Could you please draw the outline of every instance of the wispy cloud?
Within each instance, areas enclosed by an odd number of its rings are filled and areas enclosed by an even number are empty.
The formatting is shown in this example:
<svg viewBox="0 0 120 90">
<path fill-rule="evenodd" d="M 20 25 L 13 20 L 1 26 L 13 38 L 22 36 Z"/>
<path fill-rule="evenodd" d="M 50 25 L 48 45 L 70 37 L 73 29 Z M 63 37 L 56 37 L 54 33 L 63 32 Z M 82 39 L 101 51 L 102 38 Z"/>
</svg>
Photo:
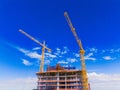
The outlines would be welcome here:
<svg viewBox="0 0 120 90">
<path fill-rule="evenodd" d="M 53 54 L 58 55 L 62 52 L 61 51 L 60 48 L 56 48 L 56 52 Z"/>
<path fill-rule="evenodd" d="M 69 51 L 68 47 L 64 46 L 62 49 L 58 48 L 56 48 L 55 55 L 63 57 L 62 56 L 62 55 L 67 54 Z"/>
<path fill-rule="evenodd" d="M 20 52 L 25 53 L 25 54 L 31 52 L 22 48 L 17 47 L 17 48 Z"/>
<path fill-rule="evenodd" d="M 48 65 L 50 64 L 50 60 L 45 60 L 45 64 Z"/>
<path fill-rule="evenodd" d="M 102 50 L 101 53 L 105 53 L 106 51 L 107 50 Z"/>
<path fill-rule="evenodd" d="M 112 60 L 115 59 L 110 56 L 104 56 L 103 59 L 108 60 Z"/>
<path fill-rule="evenodd" d="M 115 90 L 119 90 L 120 88 L 120 74 L 109 74 L 99 73 L 99 74 L 95 72 L 91 72 L 93 73 L 88 73 L 89 79 L 91 86 L 92 90 L 113 90 L 113 87 Z"/>
<path fill-rule="evenodd" d="M 57 56 L 53 54 L 49 53 L 45 53 L 46 57 L 52 58 L 56 58 Z"/>
<path fill-rule="evenodd" d="M 91 48 L 87 48 L 86 50 L 86 54 L 87 53 L 89 54 L 85 56 L 85 59 L 88 60 L 98 60 L 96 59 L 101 60 L 114 60 L 118 58 L 120 58 L 119 54 L 120 52 L 120 48 L 116 48 L 106 49 L 101 50 L 103 49 Z M 108 55 L 109 55 L 109 56 L 108 57 Z M 114 59 L 114 57 L 115 57 L 115 58 Z"/>
<path fill-rule="evenodd" d="M 120 90 L 120 74 L 107 74 L 101 73 L 91 72 L 93 73 L 88 73 L 88 79 L 90 83 L 91 89 L 94 90 L 114 90 L 112 89 L 116 90 Z M 8 80 L 0 81 L 0 88 L 3 90 L 21 90 L 19 89 L 28 90 L 35 89 L 36 87 L 37 78 L 35 77 L 29 77 L 25 78 L 18 78 L 10 80 Z"/>
<path fill-rule="evenodd" d="M 57 63 L 64 64 L 68 64 L 68 62 L 63 60 L 62 60 Z"/>
<path fill-rule="evenodd" d="M 41 60 L 42 55 L 39 54 L 35 51 L 34 51 L 30 50 L 32 51 L 21 48 L 17 47 L 18 50 L 23 53 L 30 58 L 37 59 L 37 60 Z M 49 60 L 54 60 L 52 59 L 57 58 L 57 56 L 51 53 L 47 52 L 45 54 L 45 59 L 44 60 L 45 64 L 50 64 L 51 61 Z M 28 66 L 29 65 L 34 64 L 29 62 L 29 61 L 24 59 L 23 61 L 22 59 L 23 63 L 22 61 L 23 64 Z"/>
<path fill-rule="evenodd" d="M 117 51 L 115 52 L 120 52 L 120 48 L 119 48 L 115 50 Z"/>
<path fill-rule="evenodd" d="M 40 47 L 36 47 L 31 50 L 40 50 L 42 48 Z"/>
<path fill-rule="evenodd" d="M 34 51 L 31 51 L 21 48 L 18 47 L 17 49 L 21 52 L 25 54 L 27 56 L 31 58 L 40 59 L 41 57 L 41 55 Z"/>
<path fill-rule="evenodd" d="M 120 48 L 116 49 L 113 49 L 107 50 L 111 53 L 115 53 L 120 52 Z"/>
<path fill-rule="evenodd" d="M 75 58 L 67 58 L 67 61 L 71 63 L 72 63 L 79 61 Z"/>
<path fill-rule="evenodd" d="M 96 48 L 89 48 L 90 52 L 94 52 L 97 53 L 98 51 L 98 49 Z"/>
<path fill-rule="evenodd" d="M 75 53 L 69 50 L 68 47 L 64 46 L 61 50 L 61 48 L 56 48 L 52 53 L 46 52 L 45 53 L 45 60 L 48 60 L 45 62 L 49 63 L 53 63 L 53 59 L 55 64 L 56 62 L 57 64 L 57 60 L 65 60 L 65 62 L 68 62 L 73 63 L 79 61 L 76 59 L 80 58 L 80 57 L 79 53 Z M 86 61 L 87 60 L 94 60 L 92 61 L 97 60 L 112 60 L 117 58 L 112 58 L 115 56 L 111 53 L 114 52 L 118 53 L 120 52 L 120 48 L 116 49 L 112 49 L 100 50 L 96 48 L 90 48 L 86 49 L 86 51 L 87 55 L 86 53 L 84 57 Z M 38 54 L 36 50 L 40 49 L 38 48 L 40 47 L 37 47 L 31 50 L 27 50 L 19 47 L 17 47 L 18 50 L 23 53 L 30 58 L 36 59 L 39 60 L 41 59 L 41 54 Z M 111 56 L 107 56 L 106 54 L 111 54 Z M 71 57 L 73 58 L 70 58 Z"/>
<path fill-rule="evenodd" d="M 31 62 L 25 59 L 22 59 L 22 63 L 27 66 L 29 66 L 33 65 Z"/>
<path fill-rule="evenodd" d="M 80 57 L 80 54 L 76 53 L 74 53 L 74 54 L 76 58 Z"/>
<path fill-rule="evenodd" d="M 30 52 L 25 55 L 30 56 L 28 57 L 33 58 L 40 59 L 41 57 L 41 55 L 36 52 Z"/>
<path fill-rule="evenodd" d="M 105 49 L 101 51 L 104 53 L 106 52 L 111 53 L 120 53 L 120 48 L 115 48 L 117 49 L 113 48 L 111 49 Z"/>
<path fill-rule="evenodd" d="M 25 78 L 18 78 L 10 80 L 8 80 L 0 81 L 0 89 L 3 90 L 27 90 L 36 89 L 36 84 L 37 80 L 36 76 L 35 78 L 33 77 L 29 77 Z"/>
<path fill-rule="evenodd" d="M 90 56 L 93 56 L 93 53 L 89 53 L 89 54 L 85 56 L 85 60 L 95 60 L 97 59 Z"/>
<path fill-rule="evenodd" d="M 64 46 L 63 49 L 64 50 L 60 53 L 63 54 L 67 54 L 69 51 L 68 47 Z"/>
</svg>

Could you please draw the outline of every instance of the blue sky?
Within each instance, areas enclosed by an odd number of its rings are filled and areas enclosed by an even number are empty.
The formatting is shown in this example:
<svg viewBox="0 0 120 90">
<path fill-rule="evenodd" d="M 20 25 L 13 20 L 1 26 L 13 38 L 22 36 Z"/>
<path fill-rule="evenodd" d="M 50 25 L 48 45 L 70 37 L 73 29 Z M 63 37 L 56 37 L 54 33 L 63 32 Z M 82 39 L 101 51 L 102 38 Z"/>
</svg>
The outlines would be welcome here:
<svg viewBox="0 0 120 90">
<path fill-rule="evenodd" d="M 20 90 L 23 88 L 26 90 L 30 90 L 29 88 L 35 87 L 35 83 L 36 77 L 35 73 L 39 70 L 39 65 L 41 54 L 41 47 L 19 32 L 18 29 L 22 29 L 34 37 L 42 43 L 45 40 L 48 47 L 52 49 L 52 53 L 48 53 L 46 50 L 45 57 L 45 66 L 49 64 L 54 66 L 57 62 L 65 66 L 69 64 L 76 67 L 77 69 L 81 69 L 79 57 L 79 48 L 71 31 L 67 23 L 63 13 L 66 11 L 68 12 L 74 27 L 76 28 L 76 31 L 83 44 L 83 48 L 84 48 L 86 52 L 85 57 L 89 79 L 91 83 L 92 90 L 96 90 L 99 86 L 99 90 L 104 90 L 112 88 L 120 89 L 120 86 L 116 86 L 120 83 L 120 69 L 119 71 L 120 65 L 120 34 L 119 36 L 120 30 L 120 1 L 118 0 L 68 0 L 27 0 L 0 0 L 0 21 L 1 19 L 0 26 L 0 71 L 2 72 L 0 75 L 0 87 L 4 90 L 10 90 Z M 15 85 L 16 82 L 18 82 L 20 86 Z M 6 85 L 6 83 L 13 83 L 10 85 Z M 108 83 L 108 81 L 115 82 L 113 83 Z M 25 82 L 26 79 L 30 82 Z M 13 89 L 14 85 L 17 88 Z M 20 83 L 27 83 L 25 85 Z"/>
</svg>

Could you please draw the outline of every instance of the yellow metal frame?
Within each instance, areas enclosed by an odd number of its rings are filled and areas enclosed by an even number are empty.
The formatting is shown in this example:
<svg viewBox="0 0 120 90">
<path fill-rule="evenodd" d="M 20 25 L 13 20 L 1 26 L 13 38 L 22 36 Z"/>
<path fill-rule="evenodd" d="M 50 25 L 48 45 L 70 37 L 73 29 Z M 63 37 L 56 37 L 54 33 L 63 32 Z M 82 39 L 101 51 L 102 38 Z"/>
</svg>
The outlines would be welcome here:
<svg viewBox="0 0 120 90">
<path fill-rule="evenodd" d="M 71 30 L 80 48 L 80 55 L 81 59 L 82 71 L 82 75 L 83 83 L 82 81 L 83 85 L 83 88 L 84 86 L 83 90 L 88 90 L 89 89 L 88 85 L 88 81 L 86 67 L 84 58 L 84 54 L 85 52 L 82 46 L 82 43 L 77 34 L 74 27 L 73 26 L 71 21 L 67 12 L 64 12 L 64 15 Z"/>
</svg>

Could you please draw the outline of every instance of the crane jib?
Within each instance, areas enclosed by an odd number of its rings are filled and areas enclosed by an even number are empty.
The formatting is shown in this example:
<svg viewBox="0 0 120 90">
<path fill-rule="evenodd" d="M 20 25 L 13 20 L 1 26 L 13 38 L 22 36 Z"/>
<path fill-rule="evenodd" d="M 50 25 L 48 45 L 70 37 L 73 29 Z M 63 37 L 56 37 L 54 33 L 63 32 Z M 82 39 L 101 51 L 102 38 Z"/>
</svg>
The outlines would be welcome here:
<svg viewBox="0 0 120 90">
<path fill-rule="evenodd" d="M 51 49 L 50 49 L 43 44 L 41 43 L 33 37 L 24 31 L 20 29 L 19 31 L 26 36 L 35 42 L 43 47 L 49 51 L 51 51 Z"/>
</svg>

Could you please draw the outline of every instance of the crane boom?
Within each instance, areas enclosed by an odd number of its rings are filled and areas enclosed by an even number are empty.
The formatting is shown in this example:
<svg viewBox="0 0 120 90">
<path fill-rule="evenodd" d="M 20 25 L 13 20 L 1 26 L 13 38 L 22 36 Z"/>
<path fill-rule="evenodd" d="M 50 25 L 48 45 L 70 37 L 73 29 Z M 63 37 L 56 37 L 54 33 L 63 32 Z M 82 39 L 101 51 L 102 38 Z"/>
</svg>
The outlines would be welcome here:
<svg viewBox="0 0 120 90">
<path fill-rule="evenodd" d="M 82 46 L 81 40 L 79 39 L 74 27 L 73 26 L 71 21 L 67 12 L 64 12 L 64 15 L 66 19 L 71 30 L 80 48 L 80 52 L 81 60 L 82 70 L 86 70 L 86 68 L 84 58 L 84 54 L 85 52 Z"/>
<path fill-rule="evenodd" d="M 33 37 L 24 31 L 20 29 L 19 30 L 20 32 L 35 42 L 46 49 L 51 52 L 51 49 L 50 49 L 43 44 L 41 43 Z"/>
<path fill-rule="evenodd" d="M 50 52 L 51 52 L 51 48 L 50 50 L 49 48 L 45 46 L 45 40 L 42 45 L 42 43 L 41 43 L 33 37 L 27 33 L 20 29 L 19 31 L 26 36 L 41 46 L 42 46 L 42 54 L 40 67 L 40 72 L 43 72 L 44 70 L 44 55 L 45 49 L 49 51 Z"/>
<path fill-rule="evenodd" d="M 73 34 L 74 35 L 77 42 L 81 50 L 83 50 L 82 44 L 80 39 L 78 37 L 77 33 L 75 32 L 75 28 L 74 28 L 70 19 L 67 12 L 64 12 L 64 15 L 66 19 L 71 30 Z"/>
</svg>

